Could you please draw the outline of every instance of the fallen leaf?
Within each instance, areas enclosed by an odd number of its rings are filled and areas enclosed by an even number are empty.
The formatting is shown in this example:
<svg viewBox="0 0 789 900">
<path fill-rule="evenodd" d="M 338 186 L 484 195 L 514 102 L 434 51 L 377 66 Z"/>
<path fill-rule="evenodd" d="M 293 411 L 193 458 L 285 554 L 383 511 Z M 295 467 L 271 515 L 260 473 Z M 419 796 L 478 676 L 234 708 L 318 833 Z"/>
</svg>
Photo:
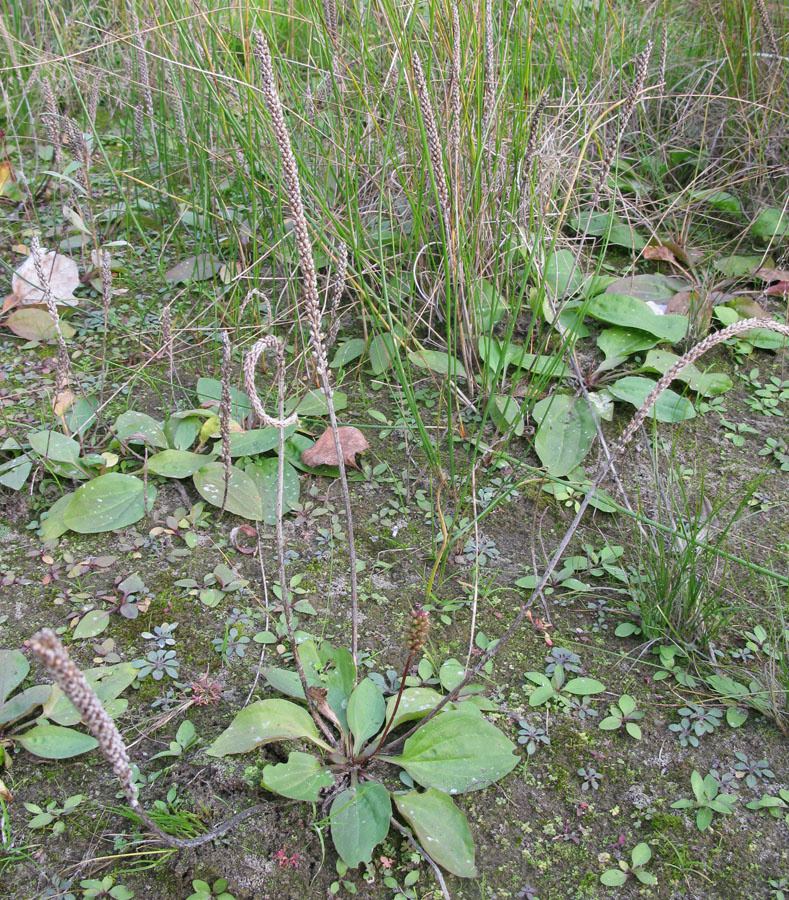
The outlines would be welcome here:
<svg viewBox="0 0 789 900">
<path fill-rule="evenodd" d="M 789 270 L 783 270 L 765 267 L 757 269 L 754 273 L 754 277 L 759 278 L 769 283 L 774 282 L 784 282 L 789 281 Z"/>
<path fill-rule="evenodd" d="M 669 263 L 676 264 L 677 262 L 675 255 L 669 248 L 663 245 L 656 246 L 647 246 L 643 252 L 644 258 L 654 260 L 665 261 Z"/>
<path fill-rule="evenodd" d="M 338 466 L 338 461 L 334 436 L 331 428 L 327 428 L 314 445 L 303 452 L 302 461 L 306 466 L 313 467 L 321 465 Z M 345 464 L 350 467 L 358 469 L 355 458 L 357 454 L 369 449 L 369 445 L 363 434 L 358 428 L 351 426 L 338 427 L 339 438 Z"/>
<path fill-rule="evenodd" d="M 56 341 L 56 330 L 54 322 L 47 309 L 38 307 L 22 307 L 13 311 L 5 323 L 13 333 L 29 341 Z M 75 335 L 75 329 L 61 318 L 60 323 L 61 332 L 67 341 Z"/>
<path fill-rule="evenodd" d="M 769 295 L 789 295 L 789 280 L 781 281 L 773 285 L 764 292 Z"/>
<path fill-rule="evenodd" d="M 53 404 L 53 411 L 56 416 L 62 418 L 75 401 L 78 396 L 68 388 L 58 392 L 55 396 Z"/>
<path fill-rule="evenodd" d="M 76 306 L 78 302 L 72 293 L 80 284 L 79 274 L 76 262 L 71 258 L 54 251 L 50 251 L 43 256 L 43 269 L 56 303 L 69 306 Z M 3 310 L 18 305 L 28 306 L 44 303 L 44 294 L 35 267 L 32 253 L 15 271 L 12 278 L 12 295 L 6 299 Z M 15 302 L 9 303 L 12 298 L 16 298 Z"/>
</svg>

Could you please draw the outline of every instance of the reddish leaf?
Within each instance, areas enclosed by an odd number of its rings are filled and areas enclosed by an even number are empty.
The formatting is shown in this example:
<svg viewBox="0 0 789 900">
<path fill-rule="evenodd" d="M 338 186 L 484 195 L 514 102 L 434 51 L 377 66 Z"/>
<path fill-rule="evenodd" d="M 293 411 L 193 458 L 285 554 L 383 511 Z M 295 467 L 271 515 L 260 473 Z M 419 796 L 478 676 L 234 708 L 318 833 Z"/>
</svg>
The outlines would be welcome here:
<svg viewBox="0 0 789 900">
<path fill-rule="evenodd" d="M 783 270 L 763 267 L 758 269 L 754 272 L 754 277 L 762 279 L 768 283 L 775 282 L 785 282 L 789 281 L 789 270 Z"/>
<path fill-rule="evenodd" d="M 331 428 L 327 428 L 314 445 L 303 452 L 302 461 L 306 466 L 313 467 L 321 465 L 338 466 L 338 460 L 334 436 Z M 359 468 L 355 458 L 357 454 L 369 449 L 369 445 L 365 437 L 357 427 L 345 426 L 338 429 L 340 443 L 345 464 L 353 468 Z"/>
<path fill-rule="evenodd" d="M 789 280 L 785 280 L 773 285 L 767 289 L 765 293 L 769 295 L 789 295 Z"/>
</svg>

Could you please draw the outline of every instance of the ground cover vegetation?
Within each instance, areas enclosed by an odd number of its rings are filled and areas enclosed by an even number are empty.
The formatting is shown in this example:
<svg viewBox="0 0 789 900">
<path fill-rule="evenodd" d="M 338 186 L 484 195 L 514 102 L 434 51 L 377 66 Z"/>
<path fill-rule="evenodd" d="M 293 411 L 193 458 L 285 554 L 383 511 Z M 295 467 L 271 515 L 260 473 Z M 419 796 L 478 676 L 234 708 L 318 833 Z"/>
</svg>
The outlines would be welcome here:
<svg viewBox="0 0 789 900">
<path fill-rule="evenodd" d="M 337 2 L 5 0 L 0 4 L 0 259 L 7 288 L 0 321 L 0 873 L 6 897 L 198 900 L 356 895 L 378 898 L 783 898 L 789 890 L 789 450 L 786 437 L 789 268 L 789 20 L 785 7 L 762 0 Z"/>
</svg>

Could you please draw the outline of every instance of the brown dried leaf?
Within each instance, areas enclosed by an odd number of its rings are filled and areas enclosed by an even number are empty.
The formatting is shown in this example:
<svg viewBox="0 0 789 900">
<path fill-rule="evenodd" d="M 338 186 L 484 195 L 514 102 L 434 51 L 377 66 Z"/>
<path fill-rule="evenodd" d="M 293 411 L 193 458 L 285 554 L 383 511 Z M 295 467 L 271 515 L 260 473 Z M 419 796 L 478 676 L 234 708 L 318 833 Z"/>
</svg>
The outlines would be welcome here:
<svg viewBox="0 0 789 900">
<path fill-rule="evenodd" d="M 80 284 L 79 274 L 76 262 L 72 258 L 50 251 L 43 256 L 43 268 L 55 301 L 61 305 L 76 306 L 78 302 L 72 293 Z M 12 293 L 17 299 L 15 304 L 26 306 L 43 303 L 44 297 L 42 287 L 36 272 L 32 253 L 15 271 L 12 278 Z"/>
<path fill-rule="evenodd" d="M 337 466 L 339 462 L 336 451 L 334 436 L 331 428 L 327 428 L 314 445 L 303 452 L 302 461 L 306 466 L 313 467 L 323 465 Z M 369 445 L 363 434 L 358 428 L 351 426 L 338 427 L 338 432 L 345 465 L 358 469 L 355 458 L 357 454 L 369 449 Z"/>
<path fill-rule="evenodd" d="M 777 282 L 785 282 L 789 281 L 789 270 L 783 270 L 771 268 L 759 268 L 754 273 L 754 277 L 762 279 L 768 283 Z"/>
<path fill-rule="evenodd" d="M 644 248 L 643 254 L 645 259 L 664 261 L 675 264 L 677 261 L 675 256 L 669 248 L 663 245 L 653 246 L 651 245 Z"/>
<path fill-rule="evenodd" d="M 44 308 L 36 306 L 27 307 L 23 306 L 11 313 L 5 323 L 13 333 L 29 341 L 55 341 L 57 337 L 55 325 L 48 311 Z M 75 330 L 71 325 L 61 319 L 60 324 L 61 332 L 67 341 L 74 336 Z"/>
</svg>

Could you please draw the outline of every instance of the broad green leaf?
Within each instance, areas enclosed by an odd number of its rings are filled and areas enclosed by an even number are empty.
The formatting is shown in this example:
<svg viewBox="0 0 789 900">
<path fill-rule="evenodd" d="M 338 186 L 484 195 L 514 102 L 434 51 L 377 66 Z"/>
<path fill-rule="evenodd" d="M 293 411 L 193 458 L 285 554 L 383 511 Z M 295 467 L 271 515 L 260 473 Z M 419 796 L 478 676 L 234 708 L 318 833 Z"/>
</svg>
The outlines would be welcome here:
<svg viewBox="0 0 789 900">
<path fill-rule="evenodd" d="M 42 513 L 40 520 L 40 527 L 38 534 L 44 542 L 56 540 L 69 530 L 63 519 L 64 514 L 74 496 L 73 492 L 69 492 L 60 497 L 50 508 L 46 513 Z"/>
<path fill-rule="evenodd" d="M 289 414 L 295 410 L 298 416 L 320 416 L 328 413 L 328 406 L 325 396 L 321 390 L 312 389 L 300 400 L 296 397 L 290 398 L 286 404 L 286 413 Z M 337 391 L 332 396 L 335 412 L 347 408 L 347 394 Z"/>
<path fill-rule="evenodd" d="M 183 418 L 177 414 L 171 415 L 164 424 L 163 431 L 171 448 L 178 450 L 186 451 L 192 446 L 200 431 L 202 425 L 200 416 L 187 411 L 187 415 Z"/>
<path fill-rule="evenodd" d="M 154 474 L 169 478 L 182 479 L 192 475 L 210 460 L 204 455 L 182 450 L 168 449 L 155 454 L 148 459 L 148 470 Z"/>
<path fill-rule="evenodd" d="M 262 502 L 255 480 L 235 466 L 231 466 L 225 506 L 226 510 L 243 518 L 258 521 L 263 518 Z M 225 495 L 225 487 L 224 466 L 217 461 L 206 465 L 193 474 L 193 481 L 197 490 L 204 499 L 213 505 L 222 508 Z"/>
<path fill-rule="evenodd" d="M 220 259 L 214 257 L 208 251 L 194 256 L 189 257 L 176 264 L 165 273 L 165 279 L 172 284 L 178 284 L 193 281 L 201 281 L 213 278 L 219 271 L 222 264 Z"/>
<path fill-rule="evenodd" d="M 627 877 L 625 872 L 619 869 L 610 869 L 605 871 L 604 871 L 600 877 L 601 882 L 606 886 L 615 887 L 622 886 L 625 882 Z"/>
<path fill-rule="evenodd" d="M 267 427 L 262 429 L 250 430 L 243 433 L 234 433 L 230 435 L 230 454 L 232 458 L 257 455 L 277 449 L 279 440 L 279 429 L 272 427 Z M 286 441 L 295 431 L 296 424 L 286 427 L 284 437 Z M 214 452 L 219 453 L 221 449 L 221 440 L 214 445 Z"/>
<path fill-rule="evenodd" d="M 349 699 L 346 714 L 349 727 L 354 738 L 354 753 L 358 753 L 365 741 L 377 733 L 383 724 L 386 710 L 386 706 L 384 698 L 379 687 L 367 677 L 356 686 Z"/>
<path fill-rule="evenodd" d="M 247 465 L 245 469 L 246 474 L 254 481 L 261 499 L 262 519 L 268 525 L 276 525 L 276 505 L 278 474 L 278 457 L 269 457 Z M 298 504 L 300 484 L 297 472 L 289 462 L 285 461 L 283 471 L 283 515 Z"/>
<path fill-rule="evenodd" d="M 558 356 L 538 355 L 527 352 L 526 346 L 503 341 L 484 335 L 479 338 L 478 346 L 481 357 L 488 367 L 496 376 L 500 375 L 510 366 L 530 372 L 535 375 L 542 375 L 559 378 L 566 377 L 569 373 L 569 368 Z"/>
<path fill-rule="evenodd" d="M 635 877 L 642 883 L 648 885 L 655 885 L 657 882 L 657 878 L 652 874 L 643 870 L 639 870 L 634 872 Z"/>
<path fill-rule="evenodd" d="M 706 830 L 712 822 L 713 814 L 713 810 L 707 807 L 703 807 L 697 810 L 696 821 L 697 828 L 701 831 Z"/>
<path fill-rule="evenodd" d="M 211 745 L 206 752 L 209 756 L 222 757 L 230 754 L 245 753 L 272 741 L 306 739 L 325 749 L 330 749 L 319 736 L 315 724 L 306 709 L 285 700 L 273 699 L 257 701 L 244 709 L 236 715 L 231 724 Z"/>
<path fill-rule="evenodd" d="M 534 445 L 541 462 L 554 476 L 561 477 L 567 475 L 577 467 L 589 451 L 595 436 L 595 426 L 593 417 L 583 397 L 574 398 L 564 394 L 555 394 L 538 402 L 533 409 L 533 414 L 539 425 Z"/>
<path fill-rule="evenodd" d="M 625 276 L 611 281 L 605 288 L 605 292 L 617 295 L 625 295 L 629 297 L 662 305 L 666 304 L 678 292 L 686 290 L 691 286 L 686 280 L 672 276 L 668 276 L 658 273 L 646 273 Z"/>
<path fill-rule="evenodd" d="M 563 690 L 568 693 L 579 696 L 585 696 L 601 692 L 606 689 L 604 684 L 594 679 L 586 677 L 578 677 L 570 680 L 564 685 Z"/>
<path fill-rule="evenodd" d="M 414 365 L 420 368 L 424 368 L 441 375 L 447 375 L 451 374 L 457 377 L 466 377 L 465 369 L 460 361 L 444 352 L 431 350 L 417 350 L 408 352 L 408 359 Z"/>
<path fill-rule="evenodd" d="M 98 746 L 98 741 L 93 737 L 71 729 L 55 725 L 37 725 L 20 736 L 16 736 L 15 740 L 29 752 L 36 756 L 49 759 L 66 759 L 92 750 Z"/>
<path fill-rule="evenodd" d="M 673 315 L 657 315 L 643 301 L 631 296 L 609 293 L 603 293 L 591 299 L 586 308 L 586 314 L 598 320 L 626 328 L 642 330 L 654 335 L 671 343 L 676 343 L 683 338 L 687 330 L 688 317 Z"/>
<path fill-rule="evenodd" d="M 266 681 L 277 691 L 293 698 L 302 700 L 306 699 L 299 675 L 296 671 L 270 667 L 263 670 L 263 674 Z"/>
<path fill-rule="evenodd" d="M 105 630 L 109 622 L 109 613 L 105 610 L 91 610 L 83 616 L 74 630 L 73 639 L 77 640 L 89 638 L 93 638 Z"/>
<path fill-rule="evenodd" d="M 443 688 L 448 691 L 452 690 L 462 681 L 466 674 L 465 668 L 457 659 L 451 658 L 444 662 L 440 668 L 439 675 L 440 682 Z"/>
<path fill-rule="evenodd" d="M 4 726 L 27 715 L 37 706 L 44 706 L 52 690 L 52 684 L 32 686 L 16 694 L 0 706 L 0 726 Z"/>
<path fill-rule="evenodd" d="M 766 242 L 776 239 L 779 240 L 789 235 L 789 215 L 783 210 L 776 208 L 765 208 L 760 212 L 755 220 L 750 227 L 751 231 Z"/>
<path fill-rule="evenodd" d="M 631 853 L 631 858 L 634 869 L 642 867 L 648 863 L 652 856 L 651 848 L 645 842 L 641 842 L 634 847 Z"/>
<path fill-rule="evenodd" d="M 618 702 L 618 706 L 623 715 L 627 716 L 635 710 L 636 706 L 635 700 L 629 695 L 623 693 Z"/>
<path fill-rule="evenodd" d="M 11 490 L 19 490 L 23 486 L 27 479 L 32 468 L 32 463 L 30 459 L 27 455 L 22 455 L 6 461 L 0 467 L 0 485 Z"/>
<path fill-rule="evenodd" d="M 339 368 L 346 365 L 360 357 L 364 352 L 366 348 L 366 341 L 361 338 L 354 338 L 339 344 L 333 358 L 330 363 L 330 368 Z"/>
<path fill-rule="evenodd" d="M 465 816 L 446 793 L 430 787 L 426 792 L 413 791 L 407 794 L 394 796 L 397 809 L 413 829 L 422 846 L 430 848 L 429 853 L 434 861 L 451 873 L 460 877 L 471 878 L 477 877 L 473 839 Z"/>
<path fill-rule="evenodd" d="M 642 734 L 641 727 L 637 723 L 633 722 L 625 722 L 625 728 L 628 734 L 632 737 L 637 740 L 641 740 Z"/>
<path fill-rule="evenodd" d="M 728 376 L 722 373 L 703 373 L 691 362 L 683 368 L 676 376 L 676 380 L 686 383 L 693 390 L 704 396 L 717 396 L 726 392 L 732 387 L 732 381 Z M 664 374 L 675 364 L 680 357 L 668 351 L 656 349 L 649 352 L 643 365 L 644 369 Z"/>
<path fill-rule="evenodd" d="M 458 712 L 451 711 L 442 713 L 431 720 L 406 741 L 401 755 L 388 761 L 402 766 L 415 781 L 426 787 L 434 787 L 451 794 L 481 789 L 499 780 L 512 770 L 519 760 L 513 753 L 515 746 L 502 732 L 484 719 Z"/>
<path fill-rule="evenodd" d="M 392 810 L 389 792 L 380 784 L 372 782 L 365 782 L 344 791 L 335 798 L 331 806 L 330 819 L 332 840 L 342 861 L 351 868 L 355 868 L 361 863 L 370 863 L 373 849 L 384 840 L 388 832 Z"/>
<path fill-rule="evenodd" d="M 609 243 L 635 250 L 642 250 L 646 245 L 646 241 L 638 232 L 618 216 L 603 211 L 583 210 L 579 215 L 570 217 L 570 224 L 580 233 L 584 233 L 590 236 L 603 237 L 607 235 Z"/>
<path fill-rule="evenodd" d="M 617 730 L 622 724 L 622 718 L 615 716 L 610 716 L 603 719 L 599 724 L 599 728 L 602 730 Z"/>
<path fill-rule="evenodd" d="M 17 650 L 0 649 L 0 705 L 2 705 L 15 689 L 23 682 L 29 671 L 30 666 L 24 655 Z"/>
<path fill-rule="evenodd" d="M 392 730 L 405 722 L 422 718 L 441 701 L 443 695 L 430 688 L 406 688 L 403 693 L 391 726 Z M 397 700 L 397 695 L 392 695 L 387 702 L 386 709 L 386 722 L 391 719 Z"/>
<path fill-rule="evenodd" d="M 775 264 L 772 258 L 765 259 L 764 255 L 760 254 L 758 255 L 732 255 L 714 262 L 714 268 L 726 277 L 739 277 L 750 274 L 761 267 L 774 268 Z"/>
<path fill-rule="evenodd" d="M 140 438 L 133 438 L 132 435 L 142 435 L 150 446 L 158 448 L 168 448 L 168 442 L 161 425 L 150 416 L 144 413 L 136 411 L 128 411 L 121 414 L 116 421 L 114 431 L 119 441 L 135 444 L 142 442 Z"/>
<path fill-rule="evenodd" d="M 370 345 L 369 352 L 369 358 L 373 375 L 378 376 L 389 369 L 394 365 L 393 361 L 397 356 L 397 344 L 393 336 L 385 334 L 375 336 Z"/>
<path fill-rule="evenodd" d="M 522 436 L 524 429 L 524 423 L 520 402 L 509 396 L 494 393 L 489 399 L 487 410 L 491 420 L 502 433 L 507 432 L 511 427 L 515 436 Z"/>
<path fill-rule="evenodd" d="M 220 404 L 222 391 L 221 382 L 212 378 L 202 377 L 198 379 L 196 388 L 199 400 L 203 404 L 213 404 L 218 409 Z M 241 424 L 253 410 L 247 394 L 231 386 L 230 390 L 231 400 L 231 408 L 230 417 Z M 212 412 L 216 414 L 216 409 Z"/>
<path fill-rule="evenodd" d="M 669 389 L 665 389 L 660 395 L 650 411 L 649 416 L 665 423 L 676 423 L 693 418 L 697 415 L 691 402 L 675 393 Z M 648 396 L 655 386 L 655 382 L 649 379 L 636 376 L 625 376 L 607 387 L 614 397 L 628 403 L 639 409 L 643 406 Z"/>
<path fill-rule="evenodd" d="M 651 349 L 659 342 L 660 338 L 646 332 L 633 329 L 618 327 L 613 327 L 602 330 L 597 339 L 597 345 L 605 356 L 605 362 L 598 367 L 598 371 L 606 371 L 615 367 L 627 359 L 630 355 Z"/>
<path fill-rule="evenodd" d="M 136 678 L 139 671 L 130 662 L 107 666 L 101 666 L 82 671 L 84 676 L 97 695 L 107 711 L 111 712 L 109 706 Z M 80 714 L 56 684 L 52 688 L 43 710 L 43 716 L 63 726 L 77 725 L 81 720 Z"/>
<path fill-rule="evenodd" d="M 732 213 L 742 214 L 742 207 L 738 199 L 733 195 L 727 191 L 712 189 L 698 189 L 689 191 L 689 194 L 692 199 L 702 201 L 719 210 Z"/>
<path fill-rule="evenodd" d="M 116 473 L 109 473 L 99 476 L 76 490 L 68 506 L 63 513 L 63 522 L 69 529 L 83 534 L 104 532 L 124 528 L 142 519 L 146 513 L 143 482 L 137 477 Z M 156 488 L 150 483 L 147 488 L 147 505 L 150 510 L 156 498 Z"/>
<path fill-rule="evenodd" d="M 568 249 L 559 249 L 550 253 L 545 261 L 544 280 L 546 288 L 550 293 L 552 298 L 561 299 L 565 296 L 575 294 L 583 285 L 584 279 L 582 269 L 572 251 Z"/>
<path fill-rule="evenodd" d="M 726 712 L 726 720 L 730 727 L 734 728 L 738 728 L 746 722 L 748 717 L 747 710 L 732 706 L 728 706 Z"/>
<path fill-rule="evenodd" d="M 263 771 L 262 778 L 263 783 L 269 790 L 291 799 L 317 803 L 320 790 L 334 785 L 334 779 L 330 771 L 322 766 L 317 758 L 309 754 L 293 750 L 289 755 L 287 763 L 266 766 Z"/>
<path fill-rule="evenodd" d="M 50 430 L 45 430 L 30 434 L 29 439 L 32 448 L 42 457 L 57 462 L 76 463 L 82 450 L 78 442 L 58 432 Z"/>
</svg>

